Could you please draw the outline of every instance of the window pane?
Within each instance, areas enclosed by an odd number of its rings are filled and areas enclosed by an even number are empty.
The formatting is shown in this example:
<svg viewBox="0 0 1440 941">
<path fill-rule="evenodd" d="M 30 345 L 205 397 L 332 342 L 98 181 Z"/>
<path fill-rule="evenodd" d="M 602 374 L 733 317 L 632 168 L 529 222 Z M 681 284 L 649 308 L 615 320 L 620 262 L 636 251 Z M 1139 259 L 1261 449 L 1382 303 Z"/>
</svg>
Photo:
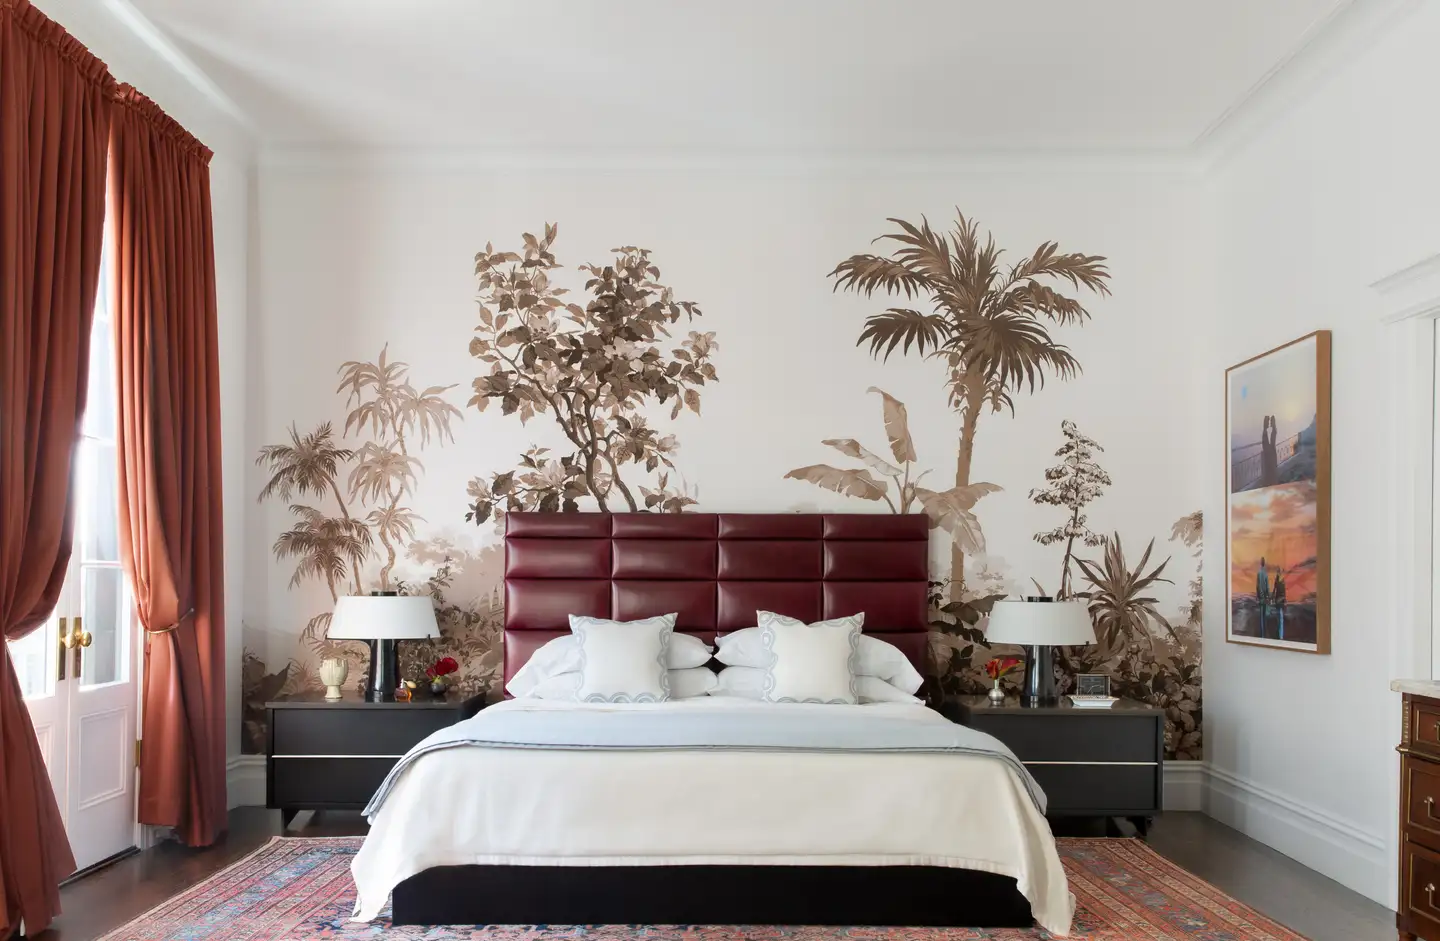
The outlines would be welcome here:
<svg viewBox="0 0 1440 941">
<path fill-rule="evenodd" d="M 97 302 L 98 311 L 92 327 L 87 398 L 83 429 L 84 435 L 109 440 L 114 439 L 118 409 L 115 376 L 115 353 L 113 332 L 109 317 L 102 312 L 109 294 L 102 283 Z"/>
<path fill-rule="evenodd" d="M 118 562 L 118 508 L 116 447 L 112 444 L 86 439 L 82 445 L 81 465 L 82 469 L 81 507 L 78 519 L 83 548 L 83 561 Z"/>
<path fill-rule="evenodd" d="M 49 653 L 50 633 L 43 624 L 21 640 L 9 642 L 9 652 L 17 674 L 22 694 L 27 699 L 49 695 L 51 691 Z"/>
<path fill-rule="evenodd" d="M 83 629 L 92 635 L 92 644 L 82 655 L 81 686 L 91 686 L 125 679 L 124 655 L 127 635 L 123 594 L 123 575 L 119 567 L 83 566 L 81 570 L 83 601 Z"/>
</svg>

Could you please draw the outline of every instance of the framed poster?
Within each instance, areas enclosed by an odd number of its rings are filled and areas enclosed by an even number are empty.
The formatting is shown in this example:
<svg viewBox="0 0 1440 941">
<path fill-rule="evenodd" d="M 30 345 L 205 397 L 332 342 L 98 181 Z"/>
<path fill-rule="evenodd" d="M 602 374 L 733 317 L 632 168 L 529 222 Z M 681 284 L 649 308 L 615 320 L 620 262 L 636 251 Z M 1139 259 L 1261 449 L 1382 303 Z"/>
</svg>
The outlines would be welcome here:
<svg viewBox="0 0 1440 941">
<path fill-rule="evenodd" d="M 1228 585 L 1226 641 L 1322 654 L 1330 653 L 1330 590 L 1331 332 L 1317 331 L 1226 370 L 1226 558 Z"/>
</svg>

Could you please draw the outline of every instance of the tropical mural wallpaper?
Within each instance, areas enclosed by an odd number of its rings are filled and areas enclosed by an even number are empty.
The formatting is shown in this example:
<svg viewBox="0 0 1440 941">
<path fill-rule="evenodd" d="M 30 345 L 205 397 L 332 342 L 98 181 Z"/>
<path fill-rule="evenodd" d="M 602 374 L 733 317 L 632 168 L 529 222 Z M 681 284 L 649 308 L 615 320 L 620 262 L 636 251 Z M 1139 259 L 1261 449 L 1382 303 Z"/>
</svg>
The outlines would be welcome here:
<svg viewBox="0 0 1440 941">
<path fill-rule="evenodd" d="M 339 594 L 387 589 L 433 597 L 443 636 L 437 641 L 402 645 L 407 676 L 446 654 L 460 662 L 459 692 L 499 695 L 502 621 L 500 519 L 508 511 L 744 511 L 748 507 L 700 505 L 699 482 L 725 468 L 684 465 L 678 436 L 702 433 L 701 400 L 720 381 L 718 331 L 702 331 L 700 303 L 667 283 L 648 249 L 622 246 L 600 261 L 566 269 L 557 259 L 558 226 L 549 224 L 508 251 L 488 245 L 473 260 L 477 289 L 468 352 L 476 368 L 463 409 L 456 376 L 428 377 L 448 384 L 419 386 L 387 346 L 372 362 L 343 362 L 336 391 L 347 415 L 340 432 L 324 421 L 259 450 L 260 501 L 286 507 L 290 524 L 275 534 L 271 553 L 314 609 L 297 628 L 290 655 L 247 649 L 244 667 L 244 747 L 263 751 L 265 701 L 320 689 L 315 672 L 322 656 L 350 659 L 352 685 L 363 684 L 364 646 L 325 639 L 330 605 Z M 875 242 L 885 251 L 850 255 L 829 272 L 832 289 L 894 304 L 848 327 L 882 376 L 920 360 L 939 367 L 951 427 L 913 427 L 906 404 L 877 383 L 864 383 L 875 422 L 815 433 L 816 464 L 774 467 L 775 480 L 802 506 L 805 487 L 829 491 L 859 512 L 924 513 L 936 535 L 938 565 L 931 582 L 933 668 L 938 690 L 951 694 L 985 689 L 985 618 L 995 601 L 1015 592 L 1080 598 L 1092 612 L 1097 644 L 1063 650 L 1063 674 L 1106 672 L 1116 692 L 1166 709 L 1168 758 L 1201 758 L 1201 518 L 1198 512 L 1139 533 L 1105 528 L 1106 504 L 1127 488 L 1100 465 L 1106 450 L 1068 418 L 1061 423 L 1053 462 L 1023 479 L 972 480 L 978 433 L 990 415 L 1015 415 L 1048 384 L 1080 376 L 1083 365 L 1063 340 L 1091 318 L 1086 305 L 1110 293 L 1106 258 L 1062 250 L 1048 240 L 1011 265 L 979 222 L 960 213 L 948 232 L 898 219 Z M 453 442 L 456 425 L 472 421 L 515 423 L 532 442 L 508 461 L 488 460 L 475 468 L 455 517 L 477 534 L 479 548 L 446 535 L 411 509 L 429 458 Z M 986 501 L 1007 490 L 1053 516 L 1053 525 L 1036 533 L 985 532 Z M 1050 561 L 1022 578 L 999 554 L 1018 539 L 1042 547 Z M 957 429 L 952 465 L 920 462 Z M 817 427 L 798 415 L 797 430 Z"/>
</svg>

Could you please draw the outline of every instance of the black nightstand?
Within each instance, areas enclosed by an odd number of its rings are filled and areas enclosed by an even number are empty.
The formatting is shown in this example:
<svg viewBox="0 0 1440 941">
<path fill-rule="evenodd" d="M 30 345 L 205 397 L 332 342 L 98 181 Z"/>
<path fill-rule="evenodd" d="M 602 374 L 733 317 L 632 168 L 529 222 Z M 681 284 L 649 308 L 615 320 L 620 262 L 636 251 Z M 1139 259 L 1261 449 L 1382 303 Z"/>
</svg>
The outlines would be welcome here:
<svg viewBox="0 0 1440 941">
<path fill-rule="evenodd" d="M 1021 707 L 1014 698 L 997 707 L 984 696 L 947 698 L 938 709 L 951 720 L 995 736 L 1015 753 L 1048 795 L 1048 817 L 1127 817 L 1144 836 L 1151 819 L 1162 810 L 1162 782 L 1164 743 L 1164 712 L 1158 708 L 1123 698 L 1104 710 L 1076 708 L 1064 696 L 1055 706 Z"/>
<path fill-rule="evenodd" d="M 343 809 L 361 811 L 399 758 L 429 734 L 476 714 L 484 705 L 484 697 L 435 699 L 421 698 L 411 702 L 372 703 L 357 694 L 348 693 L 339 701 L 329 702 L 320 694 L 266 704 L 270 720 L 267 753 L 267 807 L 282 811 L 282 824 L 286 826 L 300 810 Z"/>
</svg>

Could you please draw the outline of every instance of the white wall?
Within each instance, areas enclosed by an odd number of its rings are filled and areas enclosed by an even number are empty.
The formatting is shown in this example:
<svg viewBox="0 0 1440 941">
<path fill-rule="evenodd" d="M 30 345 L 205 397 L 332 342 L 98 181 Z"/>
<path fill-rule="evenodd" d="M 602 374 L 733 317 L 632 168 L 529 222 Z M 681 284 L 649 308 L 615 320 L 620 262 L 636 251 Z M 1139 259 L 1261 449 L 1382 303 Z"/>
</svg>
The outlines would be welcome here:
<svg viewBox="0 0 1440 941">
<path fill-rule="evenodd" d="M 1383 903 L 1394 904 L 1398 698 L 1386 686 L 1393 673 L 1422 669 L 1416 639 L 1430 627 L 1404 614 L 1415 574 L 1396 547 L 1407 521 L 1394 462 L 1410 451 L 1395 418 L 1413 407 L 1404 396 L 1429 392 L 1398 387 L 1391 377 L 1408 369 L 1405 328 L 1383 323 L 1393 306 L 1371 285 L 1440 251 L 1440 179 L 1435 163 L 1440 141 L 1432 91 L 1440 85 L 1440 3 L 1420 4 L 1365 52 L 1334 73 L 1208 176 L 1204 187 L 1216 238 L 1203 402 L 1205 510 L 1217 550 L 1223 511 L 1222 373 L 1225 367 L 1317 328 L 1333 329 L 1333 417 L 1332 656 L 1312 656 L 1224 644 L 1225 577 L 1223 552 L 1212 551 L 1206 560 L 1207 662 L 1205 692 L 1212 814 Z"/>
<path fill-rule="evenodd" d="M 243 520 L 248 504 L 242 487 L 249 461 L 243 434 L 246 410 L 245 365 L 251 177 L 254 163 L 254 146 L 249 130 L 220 104 L 188 81 L 156 47 L 149 45 L 115 15 L 128 7 L 91 0 L 38 0 L 36 6 L 63 26 L 106 63 L 118 80 L 133 84 L 214 151 L 211 170 L 221 368 L 222 472 L 227 486 L 224 501 L 227 639 L 227 755 L 239 755 L 239 676 L 242 610 L 240 592 L 244 581 Z"/>
</svg>

